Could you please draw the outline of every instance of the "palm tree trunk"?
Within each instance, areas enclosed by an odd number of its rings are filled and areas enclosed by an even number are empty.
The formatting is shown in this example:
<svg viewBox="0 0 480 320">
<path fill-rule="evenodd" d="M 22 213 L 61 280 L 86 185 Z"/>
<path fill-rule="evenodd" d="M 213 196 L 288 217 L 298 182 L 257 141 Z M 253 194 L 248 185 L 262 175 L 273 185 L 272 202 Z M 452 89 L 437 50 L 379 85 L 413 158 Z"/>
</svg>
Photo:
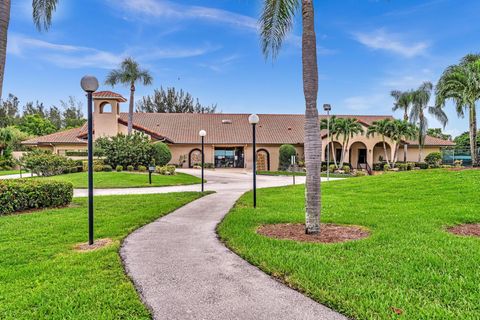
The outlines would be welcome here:
<svg viewBox="0 0 480 320">
<path fill-rule="evenodd" d="M 477 139 L 477 133 L 476 112 L 476 107 L 474 103 L 470 106 L 469 124 L 470 128 L 470 146 L 471 152 L 472 166 L 478 166 L 479 164 L 478 158 Z"/>
<path fill-rule="evenodd" d="M 322 142 L 320 132 L 320 125 L 318 115 L 317 103 L 318 85 L 318 74 L 316 44 L 316 37 L 314 27 L 314 17 L 313 0 L 302 0 L 302 21 L 303 25 L 302 42 L 302 53 L 303 85 L 306 105 L 305 120 L 305 142 L 306 186 L 305 192 L 306 200 L 306 234 L 316 234 L 320 232 L 321 192 L 320 180 Z"/>
<path fill-rule="evenodd" d="M 336 153 L 336 149 L 334 149 L 335 147 L 334 142 L 331 142 L 332 146 L 331 145 L 332 159 L 333 157 L 335 167 L 338 168 L 337 164 Z M 333 136 L 332 137 L 333 139 Z"/>
<path fill-rule="evenodd" d="M 404 121 L 408 121 L 408 110 L 406 107 L 404 110 L 404 118 L 403 116 L 404 120 Z"/>
<path fill-rule="evenodd" d="M 132 133 L 133 123 L 133 118 L 134 102 L 134 98 L 135 86 L 133 82 L 131 85 L 130 99 L 129 104 L 128 127 L 128 133 L 129 135 Z"/>
<path fill-rule="evenodd" d="M 4 76 L 6 61 L 7 37 L 10 17 L 10 0 L 0 0 L 0 99 L 2 98 L 3 84 Z"/>
<path fill-rule="evenodd" d="M 386 136 L 382 135 L 383 149 L 384 149 L 385 159 L 388 165 L 390 166 L 389 158 L 388 155 L 386 146 L 385 137 Z"/>
</svg>

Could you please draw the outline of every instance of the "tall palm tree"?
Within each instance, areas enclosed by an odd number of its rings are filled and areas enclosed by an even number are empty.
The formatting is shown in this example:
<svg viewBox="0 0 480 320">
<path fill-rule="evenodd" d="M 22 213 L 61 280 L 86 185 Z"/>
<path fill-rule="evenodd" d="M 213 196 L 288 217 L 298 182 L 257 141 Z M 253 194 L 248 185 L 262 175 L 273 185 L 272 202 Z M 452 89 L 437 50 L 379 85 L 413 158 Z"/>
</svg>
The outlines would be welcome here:
<svg viewBox="0 0 480 320">
<path fill-rule="evenodd" d="M 330 153 L 331 151 L 332 153 L 335 167 L 338 168 L 336 156 L 336 153 L 334 149 L 335 144 L 333 141 L 333 136 L 337 134 L 337 130 L 338 120 L 340 120 L 335 117 L 337 116 L 331 116 L 329 120 L 325 119 L 321 119 L 321 124 L 320 126 L 321 130 L 326 130 L 329 128 L 328 133 L 329 131 L 328 139 L 330 147 L 328 148 Z"/>
<path fill-rule="evenodd" d="M 387 129 L 388 134 L 391 139 L 395 142 L 395 146 L 394 153 L 392 160 L 392 167 L 395 167 L 398 157 L 398 153 L 400 145 L 403 141 L 408 140 L 412 140 L 417 138 L 417 133 L 418 131 L 416 126 L 412 124 L 405 120 L 399 120 L 395 119 L 395 120 L 389 122 Z"/>
<path fill-rule="evenodd" d="M 464 109 L 469 109 L 469 126 L 470 148 L 472 159 L 472 165 L 479 166 L 478 150 L 476 142 L 477 136 L 476 102 L 480 99 L 480 55 L 474 55 L 470 54 L 463 58 L 459 65 L 454 65 L 447 68 L 440 78 L 436 87 L 436 106 L 440 108 L 444 107 L 447 100 L 453 100 L 456 108 L 457 115 L 464 118 Z"/>
<path fill-rule="evenodd" d="M 0 100 L 2 96 L 4 75 L 5 70 L 6 58 L 7 39 L 11 7 L 11 0 L 0 0 Z M 58 0 L 32 0 L 33 16 L 34 23 L 39 31 L 48 30 L 51 24 L 52 15 L 56 8 Z"/>
<path fill-rule="evenodd" d="M 424 82 L 418 89 L 413 92 L 412 101 L 412 108 L 410 114 L 410 122 L 417 125 L 419 129 L 418 135 L 419 151 L 419 156 L 418 161 L 421 162 L 422 160 L 422 155 L 428 128 L 428 121 L 426 117 L 425 112 L 426 111 L 437 119 L 444 127 L 448 121 L 448 119 L 442 108 L 438 106 L 433 106 L 435 107 L 428 106 L 431 97 L 433 86 L 431 82 Z"/>
<path fill-rule="evenodd" d="M 267 57 L 271 55 L 274 59 L 282 46 L 283 42 L 292 28 L 295 15 L 301 6 L 302 18 L 302 54 L 303 86 L 306 106 L 305 117 L 305 137 L 304 146 L 306 170 L 306 234 L 316 234 L 320 232 L 321 194 L 320 178 L 322 145 L 317 105 L 318 85 L 318 74 L 316 44 L 316 37 L 314 23 L 314 9 L 313 0 L 264 0 L 263 12 L 260 19 L 260 29 L 263 53 Z"/>
<path fill-rule="evenodd" d="M 391 96 L 395 99 L 394 106 L 392 109 L 393 111 L 402 110 L 404 111 L 404 117 L 403 117 L 405 121 L 408 121 L 408 112 L 412 102 L 412 91 L 404 91 L 394 90 L 392 91 L 391 92 Z"/>
<path fill-rule="evenodd" d="M 130 87 L 129 113 L 128 120 L 128 134 L 131 134 L 133 125 L 134 97 L 135 89 L 135 84 L 140 81 L 145 85 L 149 85 L 153 82 L 153 78 L 149 72 L 149 71 L 140 68 L 139 64 L 131 58 L 126 58 L 121 64 L 119 69 L 113 70 L 109 73 L 105 82 L 107 84 L 112 86 L 112 87 L 118 84 L 129 85 Z"/>
<path fill-rule="evenodd" d="M 377 134 L 381 136 L 382 138 L 382 142 L 384 151 L 385 159 L 388 165 L 390 166 L 389 156 L 388 155 L 385 137 L 389 136 L 389 132 L 390 124 L 392 120 L 390 119 L 384 119 L 382 120 L 375 121 L 368 127 L 367 132 L 367 137 L 370 137 L 372 135 Z"/>
<path fill-rule="evenodd" d="M 336 136 L 337 140 L 341 135 L 343 138 L 342 149 L 342 153 L 339 167 L 342 168 L 348 151 L 348 147 L 350 139 L 359 134 L 363 134 L 364 132 L 363 128 L 356 118 L 341 118 L 337 120 L 336 132 Z"/>
</svg>

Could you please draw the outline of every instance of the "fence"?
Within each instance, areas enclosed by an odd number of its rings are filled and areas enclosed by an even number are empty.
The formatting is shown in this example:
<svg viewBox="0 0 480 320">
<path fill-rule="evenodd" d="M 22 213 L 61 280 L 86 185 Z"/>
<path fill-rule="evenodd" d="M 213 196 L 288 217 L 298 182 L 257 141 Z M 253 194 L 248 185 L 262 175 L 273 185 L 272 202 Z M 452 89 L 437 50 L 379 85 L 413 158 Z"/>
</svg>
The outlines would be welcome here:
<svg viewBox="0 0 480 320">
<path fill-rule="evenodd" d="M 453 165 L 456 160 L 460 160 L 462 161 L 462 165 L 467 166 L 471 166 L 472 164 L 471 154 L 470 149 L 447 148 L 446 148 L 443 148 L 441 154 L 442 152 L 442 163 L 445 164 L 449 164 Z M 480 148 L 478 153 L 480 157 Z"/>
</svg>

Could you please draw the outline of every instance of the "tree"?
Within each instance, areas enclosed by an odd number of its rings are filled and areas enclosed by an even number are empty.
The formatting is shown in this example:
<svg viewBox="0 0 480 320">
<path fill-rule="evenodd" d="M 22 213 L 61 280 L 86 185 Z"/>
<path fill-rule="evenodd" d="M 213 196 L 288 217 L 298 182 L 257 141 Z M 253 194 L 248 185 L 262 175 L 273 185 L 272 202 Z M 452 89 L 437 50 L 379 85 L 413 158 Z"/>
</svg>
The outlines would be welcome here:
<svg viewBox="0 0 480 320">
<path fill-rule="evenodd" d="M 46 112 L 46 116 L 45 118 L 49 120 L 55 127 L 57 131 L 61 129 L 63 127 L 62 124 L 62 116 L 61 112 L 59 108 L 55 106 L 53 106 Z"/>
<path fill-rule="evenodd" d="M 350 139 L 351 138 L 358 134 L 363 134 L 364 132 L 363 128 L 356 118 L 338 118 L 336 125 L 336 140 L 341 136 L 343 137 L 342 148 L 342 153 L 339 167 L 342 168 L 344 163 L 345 157 L 348 151 L 348 147 Z"/>
<path fill-rule="evenodd" d="M 470 149 L 472 160 L 472 165 L 476 166 L 480 165 L 478 156 L 477 137 L 476 103 L 480 98 L 480 55 L 475 55 L 471 54 L 464 57 L 459 64 L 448 67 L 443 73 L 436 86 L 436 106 L 442 109 L 445 105 L 447 100 L 453 100 L 458 117 L 464 117 L 464 109 L 468 109 L 469 113 L 469 127 Z"/>
<path fill-rule="evenodd" d="M 6 60 L 7 37 L 10 17 L 11 4 L 11 0 L 0 0 L 0 100 L 2 96 L 3 84 Z M 58 0 L 32 0 L 33 16 L 34 23 L 39 31 L 48 30 L 51 24 L 52 15 L 56 8 Z"/>
<path fill-rule="evenodd" d="M 46 118 L 48 114 L 48 110 L 45 107 L 42 102 L 36 101 L 36 103 L 31 102 L 27 102 L 23 108 L 23 116 L 30 115 L 38 115 L 42 118 Z"/>
<path fill-rule="evenodd" d="M 394 167 L 397 161 L 399 148 L 402 141 L 409 140 L 413 140 L 417 138 L 417 127 L 405 120 L 399 120 L 395 119 L 395 120 L 389 122 L 387 126 L 387 132 L 389 137 L 395 142 L 394 153 L 392 160 L 392 167 Z"/>
<path fill-rule="evenodd" d="M 11 147 L 14 137 L 12 131 L 8 128 L 0 128 L 0 157 L 4 157 L 7 152 Z"/>
<path fill-rule="evenodd" d="M 7 100 L 1 102 L 0 107 L 0 128 L 10 126 L 15 124 L 18 119 L 19 103 L 19 101 L 17 97 L 11 94 L 9 94 L 9 96 Z"/>
<path fill-rule="evenodd" d="M 287 171 L 291 164 L 291 157 L 296 155 L 297 154 L 296 150 L 294 146 L 290 144 L 284 144 L 280 146 L 279 151 L 279 170 L 282 171 Z"/>
<path fill-rule="evenodd" d="M 395 91 L 391 91 L 391 96 L 395 99 L 394 106 L 392 109 L 393 111 L 402 110 L 404 111 L 404 120 L 408 122 L 408 112 L 411 105 L 413 96 L 412 91 L 404 91 L 404 92 L 397 90 L 393 90 Z"/>
<path fill-rule="evenodd" d="M 163 166 L 167 165 L 170 161 L 172 157 L 172 155 L 170 149 L 166 143 L 162 142 L 158 142 L 152 145 L 152 156 L 155 161 L 155 165 L 162 166 Z"/>
<path fill-rule="evenodd" d="M 131 58 L 127 58 L 120 64 L 120 69 L 112 70 L 108 75 L 105 83 L 112 86 L 112 87 L 118 84 L 129 85 L 130 87 L 129 115 L 128 118 L 128 134 L 130 135 L 132 132 L 133 121 L 134 103 L 135 84 L 138 82 L 141 82 L 145 85 L 149 85 L 153 82 L 153 78 L 149 72 L 149 71 L 140 68 L 139 64 Z"/>
<path fill-rule="evenodd" d="M 142 100 L 137 103 L 137 110 L 141 112 L 156 113 L 216 113 L 217 105 L 205 106 L 201 104 L 197 98 L 195 103 L 190 93 L 184 92 L 181 88 L 178 92 L 173 86 L 165 91 L 162 86 L 160 89 L 155 89 L 153 96 L 148 95 L 142 98 Z"/>
<path fill-rule="evenodd" d="M 446 134 L 442 132 L 442 128 L 429 128 L 427 131 L 427 135 L 433 137 L 439 138 L 440 139 L 452 141 L 452 136 L 448 134 Z"/>
<path fill-rule="evenodd" d="M 470 132 L 467 131 L 458 136 L 453 140 L 455 144 L 455 151 L 461 151 L 470 150 Z M 476 141 L 477 151 L 480 147 L 480 131 L 478 131 L 476 137 L 477 135 Z"/>
<path fill-rule="evenodd" d="M 372 135 L 377 134 L 381 136 L 382 138 L 382 142 L 384 151 L 385 159 L 388 165 L 390 165 L 390 163 L 386 145 L 385 137 L 389 135 L 389 130 L 391 119 L 382 119 L 384 120 L 380 120 L 372 122 L 372 125 L 368 127 L 366 136 L 369 137 Z"/>
<path fill-rule="evenodd" d="M 329 120 L 327 119 L 322 119 L 320 124 L 321 130 L 326 130 L 329 128 L 328 133 L 329 131 L 328 142 L 329 140 L 329 145 L 332 145 L 327 149 L 329 149 L 329 153 L 334 147 L 333 136 L 337 134 L 338 120 L 340 120 L 335 117 L 337 116 L 331 116 Z M 334 164 L 336 168 L 338 168 L 336 156 L 336 152 L 332 152 Z"/>
<path fill-rule="evenodd" d="M 63 109 L 62 118 L 62 127 L 66 129 L 79 127 L 83 125 L 86 121 L 83 114 L 81 110 L 83 105 L 82 106 L 82 102 L 78 101 L 71 95 L 67 101 L 61 100 L 60 102 Z"/>
<path fill-rule="evenodd" d="M 260 30 L 263 54 L 267 57 L 275 58 L 280 50 L 285 39 L 293 26 L 294 17 L 301 5 L 302 19 L 302 54 L 303 86 L 306 106 L 305 115 L 305 137 L 304 146 L 306 170 L 306 234 L 318 234 L 320 230 L 321 198 L 321 191 L 320 178 L 322 145 L 317 105 L 318 85 L 317 49 L 314 22 L 314 9 L 313 0 L 265 0 L 260 22 Z"/>
<path fill-rule="evenodd" d="M 439 106 L 429 107 L 428 104 L 430 100 L 433 87 L 432 82 L 424 82 L 418 89 L 413 92 L 412 101 L 412 108 L 410 114 L 410 122 L 418 126 L 419 131 L 418 132 L 419 154 L 418 162 L 421 162 L 423 150 L 428 128 L 428 122 L 426 117 L 425 112 L 426 111 L 437 119 L 444 127 L 448 121 L 448 119 L 442 108 Z"/>
<path fill-rule="evenodd" d="M 27 115 L 22 118 L 18 126 L 20 130 L 28 134 L 36 136 L 41 136 L 53 133 L 57 131 L 54 125 L 47 119 L 43 118 L 37 114 L 32 115 Z"/>
</svg>

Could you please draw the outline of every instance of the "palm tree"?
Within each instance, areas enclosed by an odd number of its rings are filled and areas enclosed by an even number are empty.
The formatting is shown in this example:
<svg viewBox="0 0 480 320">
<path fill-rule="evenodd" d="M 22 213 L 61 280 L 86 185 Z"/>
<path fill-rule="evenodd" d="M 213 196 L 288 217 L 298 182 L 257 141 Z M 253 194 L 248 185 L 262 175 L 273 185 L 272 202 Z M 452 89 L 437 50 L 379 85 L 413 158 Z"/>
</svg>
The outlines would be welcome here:
<svg viewBox="0 0 480 320">
<path fill-rule="evenodd" d="M 154 78 L 150 75 L 149 71 L 140 68 L 139 64 L 131 58 L 126 58 L 121 64 L 120 69 L 113 70 L 109 73 L 105 82 L 108 85 L 114 86 L 118 83 L 131 86 L 130 87 L 129 116 L 128 117 L 128 134 L 131 134 L 133 125 L 134 98 L 135 88 L 135 84 L 139 81 L 143 82 L 144 85 L 150 85 Z"/>
<path fill-rule="evenodd" d="M 433 87 L 432 82 L 424 82 L 417 90 L 413 92 L 412 101 L 412 108 L 410 114 L 410 123 L 418 125 L 419 130 L 418 134 L 419 152 L 419 156 L 418 161 L 421 162 L 422 160 L 422 155 L 425 141 L 426 133 L 428 129 L 428 122 L 425 113 L 426 109 L 429 114 L 433 115 L 444 127 L 448 121 L 448 119 L 442 108 L 437 106 L 433 107 L 429 107 L 428 104 L 430 100 Z"/>
<path fill-rule="evenodd" d="M 11 1 L 9 0 L 0 0 L 0 100 L 2 96 L 3 84 L 6 60 L 7 37 L 10 17 Z M 48 30 L 51 24 L 52 15 L 56 8 L 58 0 L 32 0 L 33 16 L 34 23 L 39 31 Z"/>
<path fill-rule="evenodd" d="M 342 153 L 339 167 L 342 168 L 344 163 L 345 157 L 348 151 L 348 147 L 350 139 L 351 138 L 358 134 L 363 134 L 364 132 L 363 128 L 356 118 L 341 118 L 337 120 L 336 132 L 336 136 L 337 140 L 341 135 L 343 138 L 342 149 Z"/>
<path fill-rule="evenodd" d="M 394 167 L 397 161 L 399 148 L 402 141 L 408 140 L 412 140 L 417 138 L 417 127 L 405 120 L 399 120 L 395 119 L 395 120 L 389 122 L 387 128 L 388 136 L 395 142 L 395 146 L 394 153 L 392 160 L 392 167 Z"/>
<path fill-rule="evenodd" d="M 380 120 L 372 122 L 372 123 L 367 130 L 367 137 L 369 137 L 372 135 L 376 134 L 381 135 L 385 158 L 386 162 L 390 166 L 389 156 L 388 156 L 386 144 L 385 137 L 389 135 L 389 130 L 390 124 L 392 120 L 390 119 L 382 119 L 384 120 Z"/>
<path fill-rule="evenodd" d="M 337 128 L 338 120 L 340 120 L 335 117 L 337 116 L 331 116 L 329 120 L 325 119 L 321 119 L 321 124 L 320 126 L 321 130 L 326 130 L 329 128 L 328 133 L 329 131 L 328 142 L 329 140 L 329 145 L 331 145 L 328 149 L 333 151 L 332 153 L 335 167 L 338 168 L 336 156 L 336 153 L 333 148 L 334 148 L 333 136 L 337 134 Z"/>
<path fill-rule="evenodd" d="M 477 138 L 476 101 L 480 100 L 480 55 L 467 55 L 462 60 L 460 64 L 451 66 L 446 69 L 439 80 L 436 89 L 436 106 L 440 108 L 444 107 L 447 100 L 451 99 L 455 104 L 457 115 L 464 118 L 464 109 L 469 109 L 469 127 L 470 145 L 472 161 L 472 165 L 476 166 L 480 165 L 478 154 L 478 150 L 476 142 Z"/>
<path fill-rule="evenodd" d="M 412 91 L 405 91 L 393 90 L 395 91 L 391 91 L 391 96 L 395 99 L 394 106 L 392 109 L 393 111 L 402 110 L 404 111 L 404 120 L 408 122 L 408 112 L 412 102 Z"/>
</svg>

